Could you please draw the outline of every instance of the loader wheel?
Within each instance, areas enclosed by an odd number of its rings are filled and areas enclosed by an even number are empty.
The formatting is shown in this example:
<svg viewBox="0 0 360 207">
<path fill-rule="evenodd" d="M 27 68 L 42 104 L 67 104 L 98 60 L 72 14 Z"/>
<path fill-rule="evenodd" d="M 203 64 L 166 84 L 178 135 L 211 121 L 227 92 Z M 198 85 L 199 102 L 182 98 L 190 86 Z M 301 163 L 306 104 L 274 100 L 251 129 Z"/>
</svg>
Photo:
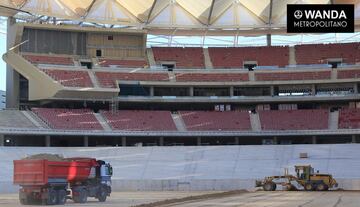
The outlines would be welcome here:
<svg viewBox="0 0 360 207">
<path fill-rule="evenodd" d="M 25 193 L 21 192 L 19 192 L 19 200 L 22 205 L 29 205 L 30 204 L 29 201 L 28 197 Z"/>
<path fill-rule="evenodd" d="M 312 191 L 314 188 L 315 187 L 311 184 L 313 183 L 305 183 L 304 189 L 307 191 Z"/>
<path fill-rule="evenodd" d="M 275 191 L 276 189 L 276 184 L 273 182 L 268 182 L 264 184 L 263 187 L 264 191 Z"/>
<path fill-rule="evenodd" d="M 54 190 L 50 189 L 48 192 L 48 197 L 46 201 L 46 204 L 49 205 L 53 205 L 57 204 L 57 192 Z"/>
<path fill-rule="evenodd" d="M 324 183 L 320 183 L 316 186 L 316 190 L 319 191 L 324 191 L 328 190 L 327 184 L 326 186 Z"/>
<path fill-rule="evenodd" d="M 73 197 L 73 201 L 76 203 L 86 203 L 87 201 L 87 194 L 86 190 L 82 189 L 81 188 L 78 192 L 78 195 L 74 196 Z"/>
<path fill-rule="evenodd" d="M 65 190 L 60 190 L 57 192 L 58 200 L 58 204 L 60 205 L 64 205 L 66 202 L 66 195 L 67 197 L 66 192 Z"/>
<path fill-rule="evenodd" d="M 100 188 L 100 192 L 98 194 L 98 198 L 99 202 L 105 202 L 107 198 L 107 192 L 106 188 L 102 188 L 104 187 Z"/>
</svg>

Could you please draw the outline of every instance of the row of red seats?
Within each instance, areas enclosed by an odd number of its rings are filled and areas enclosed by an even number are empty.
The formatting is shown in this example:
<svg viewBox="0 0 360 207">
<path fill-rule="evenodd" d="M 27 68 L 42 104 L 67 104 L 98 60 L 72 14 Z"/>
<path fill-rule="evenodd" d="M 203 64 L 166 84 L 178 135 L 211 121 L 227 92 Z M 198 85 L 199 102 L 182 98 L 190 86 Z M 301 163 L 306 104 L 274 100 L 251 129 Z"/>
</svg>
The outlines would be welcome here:
<svg viewBox="0 0 360 207">
<path fill-rule="evenodd" d="M 316 71 L 312 72 L 283 72 L 263 73 L 255 73 L 255 79 L 258 81 L 277 81 L 296 80 L 315 80 L 330 79 L 331 77 L 331 71 Z"/>
<path fill-rule="evenodd" d="M 87 71 L 76 71 L 64 70 L 46 69 L 42 69 L 42 71 L 46 73 L 48 75 L 55 80 L 59 82 L 63 85 L 69 87 L 93 87 L 93 84 Z"/>
<path fill-rule="evenodd" d="M 243 68 L 244 62 L 247 61 L 257 61 L 257 65 L 262 66 L 276 66 L 283 67 L 289 64 L 289 47 L 270 46 L 272 47 L 247 47 L 213 48 L 208 48 L 209 54 L 214 68 Z"/>
<path fill-rule="evenodd" d="M 156 62 L 165 61 L 175 61 L 176 63 L 176 67 L 179 68 L 205 68 L 203 49 L 204 48 L 194 48 L 188 47 L 190 48 L 170 47 L 155 47 L 151 49 L 153 50 L 154 58 Z"/>
<path fill-rule="evenodd" d="M 104 130 L 100 124 L 96 118 L 93 112 L 89 109 L 62 109 L 40 108 L 32 108 L 33 113 L 34 112 L 44 121 L 51 127 L 54 129 L 82 130 Z"/>
<path fill-rule="evenodd" d="M 349 43 L 327 44 L 318 44 L 300 45 L 296 45 L 295 48 L 296 60 L 297 64 L 327 64 L 329 58 L 342 58 L 343 63 L 354 64 L 360 61 L 360 43 L 358 42 L 356 43 Z"/>
<path fill-rule="evenodd" d="M 339 111 L 339 128 L 344 129 L 359 129 L 360 127 L 360 109 L 344 109 Z"/>
<path fill-rule="evenodd" d="M 73 58 L 69 57 L 50 56 L 42 55 L 23 55 L 23 57 L 29 61 L 29 62 L 37 64 L 46 64 L 63 65 L 74 65 Z"/>
<path fill-rule="evenodd" d="M 249 77 L 247 73 L 177 73 L 175 74 L 176 78 L 176 81 L 183 82 L 232 82 L 249 81 Z"/>
<path fill-rule="evenodd" d="M 259 116 L 261 124 L 262 130 L 315 130 L 328 129 L 329 114 L 328 110 L 318 109 L 320 110 L 286 110 L 270 111 L 259 111 Z"/>
<path fill-rule="evenodd" d="M 340 79 L 347 79 L 360 78 L 360 70 L 338 70 L 337 74 L 337 78 Z"/>
<path fill-rule="evenodd" d="M 148 63 L 144 60 L 125 60 L 107 59 L 99 59 L 99 65 L 103 67 L 107 67 L 114 66 L 121 68 L 142 68 L 146 66 L 147 64 Z"/>
</svg>

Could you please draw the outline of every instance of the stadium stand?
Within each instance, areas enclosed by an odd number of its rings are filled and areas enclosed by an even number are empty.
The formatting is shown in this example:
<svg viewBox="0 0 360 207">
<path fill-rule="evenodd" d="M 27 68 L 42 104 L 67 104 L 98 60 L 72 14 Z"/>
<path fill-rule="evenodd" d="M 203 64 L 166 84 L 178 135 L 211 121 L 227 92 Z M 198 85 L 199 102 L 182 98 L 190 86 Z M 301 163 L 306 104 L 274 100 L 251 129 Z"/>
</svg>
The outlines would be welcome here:
<svg viewBox="0 0 360 207">
<path fill-rule="evenodd" d="M 0 110 L 0 126 L 2 127 L 6 127 L 25 128 L 36 128 L 36 127 L 21 111 L 17 110 Z"/>
<path fill-rule="evenodd" d="M 73 59 L 70 57 L 53 56 L 41 55 L 31 55 L 27 54 L 22 56 L 30 62 L 36 64 L 46 64 L 63 65 L 74 65 Z"/>
<path fill-rule="evenodd" d="M 295 72 L 283 72 L 263 73 L 255 73 L 255 79 L 258 81 L 280 81 L 299 80 L 317 80 L 330 79 L 331 77 L 331 71 L 326 71 L 306 72 L 297 72 L 293 71 Z"/>
<path fill-rule="evenodd" d="M 175 61 L 176 63 L 176 68 L 204 68 L 205 66 L 204 59 L 203 48 L 184 48 L 176 47 L 178 48 L 170 47 L 153 47 L 152 49 L 154 56 L 155 61 L 158 63 L 162 61 Z"/>
<path fill-rule="evenodd" d="M 273 46 L 269 47 L 255 47 L 223 48 L 208 48 L 210 57 L 214 68 L 243 68 L 244 64 L 244 61 L 256 61 L 258 66 L 275 66 L 284 67 L 289 64 L 289 47 L 284 47 Z"/>
<path fill-rule="evenodd" d="M 80 130 L 101 130 L 103 129 L 91 110 L 89 109 L 70 109 L 48 108 L 32 108 L 32 111 L 38 115 L 41 119 L 54 129 Z"/>
<path fill-rule="evenodd" d="M 113 130 L 118 130 L 139 131 L 176 131 L 177 129 L 171 115 L 170 111 L 137 111 L 125 110 L 121 110 L 116 112 L 106 111 L 102 111 L 102 113 Z"/>
<path fill-rule="evenodd" d="M 167 73 L 136 73 L 116 72 L 95 72 L 97 78 L 101 86 L 107 88 L 116 88 L 116 80 L 121 80 L 140 81 L 169 81 L 169 77 Z"/>
<path fill-rule="evenodd" d="M 338 70 L 337 74 L 337 78 L 340 79 L 358 78 L 360 78 L 360 70 L 345 70 L 341 69 L 339 70 Z"/>
<path fill-rule="evenodd" d="M 42 69 L 43 73 L 44 72 L 52 78 L 61 83 L 62 85 L 70 87 L 93 87 L 93 84 L 91 80 L 87 71 L 73 71 L 67 70 L 47 69 Z"/>
<path fill-rule="evenodd" d="M 125 60 L 109 59 L 105 59 L 101 58 L 103 59 L 99 59 L 99 65 L 103 67 L 108 67 L 115 66 L 121 68 L 142 68 L 146 66 L 147 64 L 148 63 L 144 60 Z"/>
<path fill-rule="evenodd" d="M 318 44 L 300 45 L 296 45 L 295 48 L 296 56 L 296 60 L 297 64 L 327 64 L 329 58 L 341 58 L 343 63 L 354 64 L 360 61 L 360 43 L 342 43 L 340 44 Z"/>
<path fill-rule="evenodd" d="M 235 111 L 231 112 L 230 111 L 224 112 L 202 111 L 181 111 L 180 114 L 186 126 L 187 130 L 192 131 L 221 131 L 219 130 L 228 131 L 247 130 L 251 130 L 251 126 L 249 114 L 246 112 L 239 112 Z"/>
<path fill-rule="evenodd" d="M 320 110 L 293 110 L 263 111 L 259 111 L 259 116 L 261 124 L 263 130 L 307 130 L 324 129 L 328 129 L 329 114 L 328 110 L 318 109 Z"/>
<path fill-rule="evenodd" d="M 247 73 L 242 73 L 244 74 L 238 73 L 177 73 L 175 74 L 176 78 L 176 81 L 181 82 L 224 82 L 231 81 L 229 82 L 240 81 L 249 81 L 249 78 Z"/>
<path fill-rule="evenodd" d="M 360 109 L 341 109 L 339 115 L 339 128 L 344 129 L 356 129 L 360 128 Z"/>
</svg>

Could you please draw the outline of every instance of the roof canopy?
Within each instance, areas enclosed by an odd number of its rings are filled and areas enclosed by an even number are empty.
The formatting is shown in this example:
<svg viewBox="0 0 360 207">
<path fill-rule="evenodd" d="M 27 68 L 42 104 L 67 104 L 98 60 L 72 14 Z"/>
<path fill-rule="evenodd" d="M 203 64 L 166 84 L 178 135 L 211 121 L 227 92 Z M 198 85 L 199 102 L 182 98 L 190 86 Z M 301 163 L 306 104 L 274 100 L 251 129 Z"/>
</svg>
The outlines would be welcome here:
<svg viewBox="0 0 360 207">
<path fill-rule="evenodd" d="M 37 15 L 43 15 L 65 19 L 114 25 L 124 25 L 140 29 L 148 29 L 149 33 L 158 34 L 171 34 L 176 33 L 180 35 L 222 35 L 243 33 L 256 34 L 261 33 L 263 34 L 276 32 L 283 33 L 286 27 L 286 4 L 331 4 L 348 3 L 355 4 L 356 26 L 360 25 L 360 0 L 1 0 L 0 5 L 3 6 L 0 10 L 0 15 L 11 16 L 15 15 L 20 11 L 25 11 Z"/>
</svg>

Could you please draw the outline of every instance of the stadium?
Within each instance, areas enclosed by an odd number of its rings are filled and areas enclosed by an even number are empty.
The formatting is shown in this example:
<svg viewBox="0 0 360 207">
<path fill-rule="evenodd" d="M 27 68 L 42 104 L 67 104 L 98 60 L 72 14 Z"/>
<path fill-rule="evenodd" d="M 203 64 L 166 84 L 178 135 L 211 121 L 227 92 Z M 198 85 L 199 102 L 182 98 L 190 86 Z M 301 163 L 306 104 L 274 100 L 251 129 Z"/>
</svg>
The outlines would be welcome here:
<svg viewBox="0 0 360 207">
<path fill-rule="evenodd" d="M 5 169 L 0 175 L 0 193 L 15 193 L 19 187 L 12 184 L 13 160 L 40 153 L 60 154 L 66 156 L 101 158 L 110 162 L 114 168 L 113 187 L 114 191 L 206 191 L 253 190 L 255 180 L 272 175 L 281 175 L 286 167 L 292 172 L 295 164 L 310 164 L 321 171 L 333 174 L 343 190 L 360 190 L 360 58 L 360 2 L 356 0 L 319 0 L 287 1 L 267 0 L 258 1 L 240 0 L 84 0 L 80 1 L 60 0 L 5 0 L 0 2 L 1 22 L 5 29 L 0 35 L 6 39 L 6 51 L 1 55 L 6 65 L 6 108 L 0 111 L 0 157 Z M 354 4 L 354 33 L 335 33 L 309 34 L 287 33 L 287 4 Z"/>
</svg>

